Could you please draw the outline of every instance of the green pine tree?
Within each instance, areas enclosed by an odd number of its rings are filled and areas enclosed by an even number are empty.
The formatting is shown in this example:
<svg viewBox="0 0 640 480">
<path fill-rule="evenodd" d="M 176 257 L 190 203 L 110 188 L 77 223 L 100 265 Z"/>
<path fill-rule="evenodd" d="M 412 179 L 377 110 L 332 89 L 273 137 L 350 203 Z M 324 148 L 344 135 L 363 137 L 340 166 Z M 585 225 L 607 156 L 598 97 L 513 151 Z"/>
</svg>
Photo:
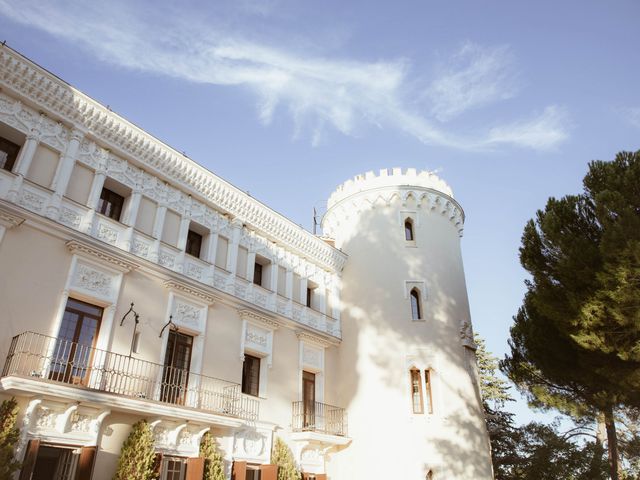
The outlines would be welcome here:
<svg viewBox="0 0 640 480">
<path fill-rule="evenodd" d="M 296 467 L 292 452 L 286 443 L 278 437 L 276 437 L 275 444 L 272 453 L 272 464 L 278 465 L 278 471 L 277 480 L 301 480 L 301 474 Z"/>
<path fill-rule="evenodd" d="M 622 407 L 640 407 L 640 304 L 637 300 L 640 286 L 640 153 L 622 152 L 612 162 L 592 161 L 584 182 L 584 193 L 549 200 L 544 211 L 538 211 L 535 220 L 529 221 L 524 230 L 520 252 L 521 263 L 531 276 L 525 297 L 511 330 L 510 353 L 500 366 L 535 405 L 556 408 L 577 418 L 586 416 L 604 419 L 610 463 L 610 478 L 619 479 L 619 456 L 614 413 Z"/>
<path fill-rule="evenodd" d="M 14 457 L 14 449 L 19 437 L 19 430 L 16 426 L 16 420 L 19 408 L 15 399 L 11 398 L 2 402 L 0 406 L 0 480 L 11 480 L 13 472 L 19 469 L 21 465 Z"/>
<path fill-rule="evenodd" d="M 214 437 L 208 432 L 206 432 L 203 437 L 200 446 L 200 457 L 205 458 L 205 464 L 203 480 L 226 480 L 224 472 L 224 464 L 222 455 L 217 448 Z"/>
<path fill-rule="evenodd" d="M 128 437 L 123 444 L 119 460 L 118 468 L 113 480 L 151 480 L 153 475 L 154 451 L 154 441 L 151 427 L 146 420 L 140 420 L 134 424 Z"/>
</svg>

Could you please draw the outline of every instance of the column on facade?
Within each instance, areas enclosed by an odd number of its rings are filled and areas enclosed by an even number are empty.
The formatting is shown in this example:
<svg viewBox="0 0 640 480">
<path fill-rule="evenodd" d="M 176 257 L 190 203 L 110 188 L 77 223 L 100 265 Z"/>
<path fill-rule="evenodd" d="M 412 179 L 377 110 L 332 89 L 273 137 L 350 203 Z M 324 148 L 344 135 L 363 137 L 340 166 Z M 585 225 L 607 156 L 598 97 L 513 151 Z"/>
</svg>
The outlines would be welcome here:
<svg viewBox="0 0 640 480">
<path fill-rule="evenodd" d="M 55 175 L 49 188 L 54 192 L 50 204 L 48 205 L 46 215 L 50 218 L 57 219 L 59 215 L 59 211 L 62 198 L 66 191 L 75 163 L 77 155 L 84 133 L 78 129 L 72 129 L 69 141 L 64 153 L 60 157 Z"/>
<path fill-rule="evenodd" d="M 230 223 L 231 230 L 229 238 L 228 247 L 226 270 L 230 272 L 234 275 L 236 274 L 237 266 L 237 261 L 238 251 L 240 239 L 242 232 L 242 224 L 239 220 L 235 219 Z"/>
<path fill-rule="evenodd" d="M 101 163 L 95 171 L 89 195 L 86 204 L 89 209 L 88 215 L 85 221 L 84 231 L 91 235 L 94 229 L 94 225 L 95 213 L 99 203 L 101 194 L 106 178 L 106 158 L 107 154 L 105 150 L 103 157 L 105 161 Z"/>
<path fill-rule="evenodd" d="M 135 188 L 130 196 L 124 217 L 121 222 L 128 227 L 123 235 L 121 247 L 126 251 L 130 251 L 133 241 L 134 229 L 136 222 L 140 204 L 142 198 L 142 194 L 140 190 L 140 186 L 136 184 Z"/>
<path fill-rule="evenodd" d="M 14 166 L 14 173 L 17 175 L 9 189 L 7 196 L 7 200 L 13 202 L 17 201 L 23 182 L 35 155 L 40 139 L 40 132 L 35 128 L 27 135 L 25 143 L 20 150 Z"/>
<path fill-rule="evenodd" d="M 272 292 L 271 295 L 271 308 L 275 311 L 277 311 L 278 281 L 279 279 L 279 266 L 275 252 L 270 263 L 269 274 L 269 285 Z"/>
<path fill-rule="evenodd" d="M 189 211 L 185 211 L 181 218 L 178 235 L 177 246 L 180 251 L 177 258 L 176 263 L 177 271 L 183 273 L 184 269 L 185 251 L 191 219 L 190 213 Z"/>
<path fill-rule="evenodd" d="M 306 305 L 307 295 L 308 279 L 306 276 L 302 276 L 300 282 L 300 298 L 296 299 L 295 300 L 304 305 Z"/>
<path fill-rule="evenodd" d="M 250 249 L 247 256 L 246 275 L 246 279 L 252 284 L 254 280 L 254 274 L 256 258 L 256 252 Z"/>
<path fill-rule="evenodd" d="M 215 266 L 215 259 L 217 251 L 218 237 L 218 232 L 210 229 L 208 237 L 205 243 L 205 248 L 203 256 L 203 260 L 208 263 L 206 277 L 206 283 L 212 285 L 214 284 Z"/>
<path fill-rule="evenodd" d="M 165 218 L 167 210 L 167 206 L 164 204 L 159 204 L 156 210 L 151 236 L 155 239 L 151 248 L 150 252 L 149 259 L 154 262 L 158 262 L 159 258 L 160 250 L 160 244 L 163 231 Z"/>
</svg>

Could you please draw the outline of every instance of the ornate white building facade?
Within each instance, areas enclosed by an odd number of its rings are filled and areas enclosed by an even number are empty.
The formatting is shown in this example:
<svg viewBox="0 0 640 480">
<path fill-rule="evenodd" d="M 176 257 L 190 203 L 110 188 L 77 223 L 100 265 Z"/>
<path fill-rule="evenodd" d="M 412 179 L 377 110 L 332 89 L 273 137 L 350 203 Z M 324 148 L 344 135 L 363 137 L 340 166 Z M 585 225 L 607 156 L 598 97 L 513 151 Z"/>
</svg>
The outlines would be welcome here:
<svg viewBox="0 0 640 480">
<path fill-rule="evenodd" d="M 201 435 L 211 431 L 223 453 L 229 478 L 270 480 L 274 472 L 268 467 L 274 436 L 285 439 L 307 479 L 492 479 L 488 440 L 481 411 L 467 297 L 459 243 L 464 216 L 447 185 L 429 172 L 391 170 L 361 176 L 342 185 L 331 197 L 322 225 L 327 239 L 309 233 L 7 47 L 0 47 L 0 305 L 2 373 L 0 399 L 15 397 L 20 405 L 18 458 L 24 462 L 19 479 L 101 480 L 113 478 L 123 441 L 136 421 L 146 419 L 153 427 L 158 478 L 201 480 L 203 462 L 197 458 Z"/>
</svg>

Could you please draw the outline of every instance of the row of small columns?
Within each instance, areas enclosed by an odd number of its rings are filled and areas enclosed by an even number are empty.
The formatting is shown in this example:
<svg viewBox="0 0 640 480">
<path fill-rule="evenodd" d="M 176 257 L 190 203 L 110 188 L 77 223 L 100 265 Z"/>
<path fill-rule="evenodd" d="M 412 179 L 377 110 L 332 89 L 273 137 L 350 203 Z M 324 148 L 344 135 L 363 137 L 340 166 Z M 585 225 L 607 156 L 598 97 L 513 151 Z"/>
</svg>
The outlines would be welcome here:
<svg viewBox="0 0 640 480">
<path fill-rule="evenodd" d="M 46 216 L 57 221 L 59 217 L 62 198 L 67 189 L 85 131 L 74 127 L 71 132 L 66 149 L 61 153 L 54 177 L 49 188 L 53 191 L 52 199 L 46 210 Z M 25 143 L 21 149 L 15 163 L 13 171 L 16 176 L 9 190 L 7 197 L 9 201 L 16 202 L 24 180 L 33 160 L 42 135 L 39 125 L 43 124 L 45 118 L 42 114 L 39 122 L 26 137 Z M 96 212 L 103 187 L 107 177 L 106 170 L 108 151 L 103 149 L 98 167 L 95 171 L 90 191 L 86 205 L 89 209 L 89 215 L 85 222 L 83 230 L 87 233 L 93 234 Z M 121 245 L 123 249 L 130 251 L 134 228 L 142 196 L 139 187 L 133 189 L 120 222 L 128 227 Z M 237 259 L 243 225 L 235 218 L 231 223 L 232 230 L 229 239 L 226 265 L 225 269 L 233 275 L 237 274 Z M 156 263 L 159 259 L 160 243 L 168 205 L 158 204 L 151 235 L 155 239 L 149 258 Z M 181 218 L 176 248 L 180 251 L 176 263 L 176 270 L 182 273 L 183 269 L 186 245 L 191 219 L 190 212 L 186 209 Z M 203 260 L 209 264 L 207 276 L 213 280 L 215 257 L 217 250 L 218 232 L 210 229 L 208 240 L 204 245 Z M 293 270 L 287 267 L 285 279 L 286 284 L 285 297 L 306 305 L 306 295 L 308 284 L 308 278 L 302 277 L 300 282 L 300 298 L 293 299 Z M 253 280 L 256 251 L 248 251 L 247 268 L 245 277 L 251 284 Z M 278 262 L 272 262 L 270 272 L 270 287 L 273 292 L 277 292 L 278 276 Z M 326 301 L 325 288 L 320 288 L 318 294 L 318 311 L 326 312 Z M 337 301 L 338 295 L 337 286 L 331 289 L 331 294 Z M 331 316 L 337 319 L 338 313 L 335 303 Z"/>
</svg>

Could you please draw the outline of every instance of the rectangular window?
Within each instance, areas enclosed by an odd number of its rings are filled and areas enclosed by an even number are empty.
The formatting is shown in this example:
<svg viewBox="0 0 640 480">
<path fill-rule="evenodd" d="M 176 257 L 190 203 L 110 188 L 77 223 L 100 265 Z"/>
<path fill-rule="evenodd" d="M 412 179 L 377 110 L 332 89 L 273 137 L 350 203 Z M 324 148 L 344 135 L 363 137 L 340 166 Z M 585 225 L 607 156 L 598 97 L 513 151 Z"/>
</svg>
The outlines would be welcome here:
<svg viewBox="0 0 640 480">
<path fill-rule="evenodd" d="M 92 352 L 96 341 L 103 312 L 102 308 L 75 299 L 69 298 L 66 305 L 51 361 L 49 376 L 51 380 L 82 385 L 87 379 L 90 372 Z"/>
<path fill-rule="evenodd" d="M 254 284 L 262 286 L 263 284 L 263 267 L 260 263 L 255 263 L 254 266 L 254 273 L 253 282 Z"/>
<path fill-rule="evenodd" d="M 117 221 L 120 221 L 122 211 L 124 203 L 124 197 L 107 188 L 103 188 L 99 200 L 97 211 L 102 214 Z"/>
<path fill-rule="evenodd" d="M 412 406 L 414 414 L 420 414 L 424 413 L 424 409 L 422 391 L 422 385 L 421 380 L 420 371 L 416 369 L 413 369 L 410 371 L 411 375 L 411 386 Z"/>
<path fill-rule="evenodd" d="M 8 171 L 12 170 L 18 155 L 19 149 L 20 151 L 20 146 L 0 136 L 0 168 Z"/>
<path fill-rule="evenodd" d="M 228 238 L 218 235 L 218 239 L 216 252 L 215 263 L 216 266 L 223 269 L 227 269 L 228 244 Z"/>
<path fill-rule="evenodd" d="M 261 478 L 261 472 L 258 465 L 247 465 L 246 474 L 246 480 L 260 480 Z"/>
<path fill-rule="evenodd" d="M 201 234 L 194 232 L 196 231 L 189 230 L 188 232 L 186 246 L 185 251 L 186 253 L 195 257 L 200 258 L 202 243 L 203 238 Z"/>
<path fill-rule="evenodd" d="M 176 457 L 169 457 L 165 456 L 163 459 L 163 466 L 161 478 L 163 480 L 184 480 L 186 471 L 186 462 L 184 458 Z"/>
<path fill-rule="evenodd" d="M 251 355 L 245 354 L 244 358 L 242 377 L 242 393 L 254 396 L 259 396 L 259 391 L 260 365 L 261 359 Z"/>
<path fill-rule="evenodd" d="M 170 330 L 166 348 L 164 363 L 162 387 L 161 390 L 161 401 L 180 405 L 184 404 L 188 386 L 188 381 L 193 343 L 193 336 L 176 331 Z"/>
<path fill-rule="evenodd" d="M 313 289 L 308 287 L 307 286 L 306 293 L 306 306 L 310 308 L 312 307 Z"/>
<path fill-rule="evenodd" d="M 315 400 L 316 394 L 315 388 L 316 378 L 315 374 L 307 371 L 303 371 L 302 379 L 303 399 L 303 412 L 304 416 L 303 427 L 312 429 L 316 427 L 315 422 L 315 414 L 316 404 Z"/>
<path fill-rule="evenodd" d="M 426 369 L 425 372 L 425 396 L 427 411 L 430 414 L 434 413 L 433 412 L 432 385 L 431 378 L 431 370 Z"/>
</svg>

